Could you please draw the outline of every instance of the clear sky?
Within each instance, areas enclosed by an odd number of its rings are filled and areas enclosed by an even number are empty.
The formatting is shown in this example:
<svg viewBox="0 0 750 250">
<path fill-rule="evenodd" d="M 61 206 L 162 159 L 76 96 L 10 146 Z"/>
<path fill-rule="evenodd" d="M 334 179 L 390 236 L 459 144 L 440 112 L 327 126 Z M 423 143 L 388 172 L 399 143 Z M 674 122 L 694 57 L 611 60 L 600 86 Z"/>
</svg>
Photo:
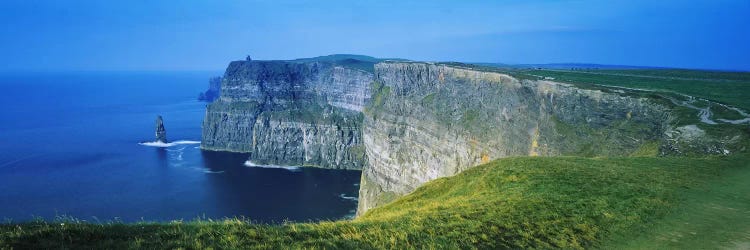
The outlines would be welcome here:
<svg viewBox="0 0 750 250">
<path fill-rule="evenodd" d="M 627 0 L 471 1 L 350 0 L 342 1 L 176 1 L 131 0 L 125 1 L 79 0 L 75 1 L 1 0 L 0 5 L 0 71 L 133 70 L 223 70 L 229 61 L 241 59 L 248 54 L 255 59 L 287 59 L 341 53 L 363 54 L 379 57 L 396 57 L 416 60 L 517 63 L 588 63 L 741 70 L 750 70 L 750 0 L 663 0 L 657 1 Z"/>
</svg>

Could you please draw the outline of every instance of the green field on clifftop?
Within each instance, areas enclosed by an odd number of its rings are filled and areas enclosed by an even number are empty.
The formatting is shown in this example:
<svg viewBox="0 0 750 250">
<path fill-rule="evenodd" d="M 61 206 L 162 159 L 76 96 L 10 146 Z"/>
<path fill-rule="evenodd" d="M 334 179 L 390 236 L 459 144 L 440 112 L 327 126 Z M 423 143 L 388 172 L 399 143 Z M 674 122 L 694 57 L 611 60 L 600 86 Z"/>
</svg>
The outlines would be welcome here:
<svg viewBox="0 0 750 250">
<path fill-rule="evenodd" d="M 535 70 L 519 70 L 514 73 L 530 76 L 552 77 L 556 81 L 584 84 L 591 84 L 653 90 L 667 92 L 675 92 L 735 106 L 750 111 L 750 73 L 744 72 L 725 72 L 689 70 L 568 70 L 533 69 Z"/>
</svg>

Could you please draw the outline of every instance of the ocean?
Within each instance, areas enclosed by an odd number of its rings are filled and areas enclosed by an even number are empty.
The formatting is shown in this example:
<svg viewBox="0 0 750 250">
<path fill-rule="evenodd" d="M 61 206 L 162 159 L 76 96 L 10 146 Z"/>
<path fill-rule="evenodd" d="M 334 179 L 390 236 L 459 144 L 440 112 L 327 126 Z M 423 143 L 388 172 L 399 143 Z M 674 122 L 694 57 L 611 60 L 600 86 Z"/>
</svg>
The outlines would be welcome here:
<svg viewBox="0 0 750 250">
<path fill-rule="evenodd" d="M 66 217 L 93 222 L 120 221 L 124 222 L 235 218 L 243 218 L 262 223 L 277 223 L 285 221 L 310 221 L 339 219 L 354 216 L 361 171 L 300 168 L 246 167 L 247 154 L 203 151 L 199 149 L 201 126 L 206 104 L 197 100 L 198 93 L 206 89 L 208 78 L 220 74 L 213 72 L 76 72 L 72 73 L 0 73 L 0 219 L 16 222 L 38 219 L 53 220 Z M 140 143 L 154 140 L 155 119 L 159 115 L 163 116 L 168 140 L 185 142 L 163 147 L 148 146 Z"/>
</svg>

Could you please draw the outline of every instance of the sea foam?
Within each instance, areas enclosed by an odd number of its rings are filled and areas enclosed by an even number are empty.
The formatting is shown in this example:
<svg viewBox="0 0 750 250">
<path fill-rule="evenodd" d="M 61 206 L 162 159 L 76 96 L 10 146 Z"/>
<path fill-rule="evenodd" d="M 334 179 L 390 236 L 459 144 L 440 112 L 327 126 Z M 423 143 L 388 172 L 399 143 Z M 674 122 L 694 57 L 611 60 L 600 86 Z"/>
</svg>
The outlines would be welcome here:
<svg viewBox="0 0 750 250">
<path fill-rule="evenodd" d="M 342 193 L 342 194 L 339 195 L 340 198 L 343 199 L 347 200 L 358 201 L 358 198 L 357 197 L 347 196 L 345 196 L 347 195 Z"/>
<path fill-rule="evenodd" d="M 159 141 L 149 142 L 144 142 L 138 144 L 140 145 L 154 147 L 163 147 L 163 148 L 186 144 L 198 144 L 202 143 L 200 141 L 182 140 L 177 140 L 179 141 L 175 141 L 167 143 Z"/>
<path fill-rule="evenodd" d="M 245 166 L 250 167 L 270 168 L 283 169 L 285 169 L 289 171 L 296 172 L 301 171 L 300 167 L 296 166 L 289 166 L 269 165 L 262 165 L 254 163 L 251 161 L 249 160 L 244 163 Z"/>
</svg>

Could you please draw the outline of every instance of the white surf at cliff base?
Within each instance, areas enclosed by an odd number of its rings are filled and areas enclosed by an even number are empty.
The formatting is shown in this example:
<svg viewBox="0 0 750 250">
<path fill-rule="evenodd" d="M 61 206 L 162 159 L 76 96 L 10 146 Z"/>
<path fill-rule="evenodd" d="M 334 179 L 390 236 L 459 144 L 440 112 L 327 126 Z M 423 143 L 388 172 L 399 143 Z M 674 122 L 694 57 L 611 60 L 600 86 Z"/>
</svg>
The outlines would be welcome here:
<svg viewBox="0 0 750 250">
<path fill-rule="evenodd" d="M 248 160 L 243 164 L 247 167 L 252 167 L 269 168 L 286 169 L 286 170 L 294 172 L 301 171 L 300 167 L 296 166 L 289 166 L 269 165 L 262 165 L 254 163 L 253 162 Z"/>
<path fill-rule="evenodd" d="M 358 197 L 350 196 L 346 196 L 346 194 L 343 194 L 343 193 L 338 196 L 342 199 L 356 201 L 358 201 Z"/>
<path fill-rule="evenodd" d="M 169 147 L 177 145 L 192 144 L 198 144 L 202 143 L 200 141 L 182 140 L 178 140 L 171 142 L 167 143 L 159 141 L 149 142 L 145 142 L 139 143 L 139 145 L 155 147 Z"/>
</svg>

